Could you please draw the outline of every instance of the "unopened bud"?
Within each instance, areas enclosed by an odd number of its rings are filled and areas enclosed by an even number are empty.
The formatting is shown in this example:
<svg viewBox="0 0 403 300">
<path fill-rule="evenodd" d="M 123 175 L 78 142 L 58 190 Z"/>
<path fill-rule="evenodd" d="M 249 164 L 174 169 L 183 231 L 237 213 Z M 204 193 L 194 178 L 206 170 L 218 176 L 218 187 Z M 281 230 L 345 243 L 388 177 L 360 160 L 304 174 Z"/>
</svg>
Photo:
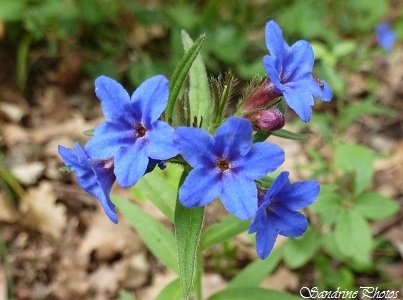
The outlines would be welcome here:
<svg viewBox="0 0 403 300">
<path fill-rule="evenodd" d="M 245 101 L 242 106 L 242 111 L 246 112 L 269 107 L 273 105 L 275 100 L 283 94 L 278 90 L 268 78 L 266 78 L 262 85 L 259 86 Z"/>
<path fill-rule="evenodd" d="M 255 112 L 245 116 L 244 117 L 251 121 L 252 125 L 256 131 L 274 131 L 280 129 L 284 126 L 285 122 L 284 116 L 278 109 L 274 108 L 269 109 Z"/>
</svg>

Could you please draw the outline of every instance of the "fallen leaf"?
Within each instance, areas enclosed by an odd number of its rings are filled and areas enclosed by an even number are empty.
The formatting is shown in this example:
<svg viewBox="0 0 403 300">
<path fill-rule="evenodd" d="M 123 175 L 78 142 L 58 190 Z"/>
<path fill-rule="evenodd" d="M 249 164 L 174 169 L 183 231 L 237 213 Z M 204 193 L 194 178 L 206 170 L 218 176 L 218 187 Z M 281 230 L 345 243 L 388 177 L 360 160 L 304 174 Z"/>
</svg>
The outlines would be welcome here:
<svg viewBox="0 0 403 300">
<path fill-rule="evenodd" d="M 46 167 L 44 163 L 40 162 L 36 161 L 38 162 L 25 163 L 16 165 L 11 167 L 10 170 L 13 174 L 18 180 L 20 182 L 26 185 L 31 185 L 37 182 L 37 181 Z"/>
<path fill-rule="evenodd" d="M 78 250 L 78 254 L 83 261 L 89 262 L 93 255 L 94 259 L 99 261 L 106 262 L 111 260 L 118 255 L 122 256 L 139 252 L 144 247 L 144 243 L 130 226 L 125 219 L 120 218 L 118 224 L 112 223 L 100 208 L 99 210 L 90 222 L 90 226 L 83 238 L 83 241 Z"/>
<path fill-rule="evenodd" d="M 60 239 L 62 232 L 66 225 L 66 208 L 60 204 L 56 204 L 57 199 L 50 183 L 46 181 L 42 181 L 38 187 L 34 187 L 29 189 L 23 198 L 21 204 L 20 211 L 23 216 L 22 218 L 22 223 L 30 227 L 43 233 L 49 234 L 51 236 L 56 239 Z"/>
</svg>

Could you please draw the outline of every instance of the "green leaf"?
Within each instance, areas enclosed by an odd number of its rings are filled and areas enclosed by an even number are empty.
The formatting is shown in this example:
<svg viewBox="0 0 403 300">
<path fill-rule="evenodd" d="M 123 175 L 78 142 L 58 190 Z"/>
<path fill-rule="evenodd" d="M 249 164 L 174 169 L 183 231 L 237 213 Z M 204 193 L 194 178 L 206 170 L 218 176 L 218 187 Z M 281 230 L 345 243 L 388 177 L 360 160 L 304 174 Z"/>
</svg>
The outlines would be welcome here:
<svg viewBox="0 0 403 300">
<path fill-rule="evenodd" d="M 202 236 L 201 245 L 200 244 L 201 249 L 206 249 L 216 244 L 224 241 L 235 236 L 240 233 L 248 229 L 250 221 L 246 221 L 238 219 L 238 218 L 231 214 L 222 221 L 217 223 L 213 224 L 205 230 Z"/>
<path fill-rule="evenodd" d="M 182 172 L 182 168 L 179 166 L 171 164 L 163 171 L 158 168 L 142 177 L 135 186 L 130 189 L 135 199 L 142 200 L 150 200 L 169 220 L 173 222 L 174 216 L 175 202 L 180 176 Z"/>
<path fill-rule="evenodd" d="M 188 299 L 191 291 L 196 268 L 196 263 L 201 232 L 203 223 L 204 213 L 204 207 L 190 208 L 186 208 L 177 200 L 175 210 L 175 233 L 177 253 L 179 265 L 179 270 L 180 280 L 182 287 L 183 295 L 184 299 Z M 187 171 L 184 171 L 181 180 L 181 185 L 187 176 Z"/>
<path fill-rule="evenodd" d="M 0 2 L 0 21 L 6 22 L 15 21 L 19 21 L 23 19 L 26 8 L 24 2 L 20 1 L 12 0 L 3 0 L 1 1 Z"/>
<path fill-rule="evenodd" d="M 362 216 L 371 220 L 381 220 L 391 216 L 399 210 L 399 205 L 394 200 L 387 197 L 381 195 L 375 192 L 365 192 L 359 196 L 355 201 L 353 205 L 352 209 L 357 212 Z"/>
<path fill-rule="evenodd" d="M 258 287 L 248 287 L 244 288 L 236 288 L 226 289 L 215 294 L 211 296 L 208 300 L 231 300 L 260 299 L 265 299 L 288 300 L 299 300 L 302 298 L 284 292 L 272 290 L 265 289 Z"/>
<path fill-rule="evenodd" d="M 167 300 L 165 299 L 174 300 L 182 300 L 182 291 L 180 282 L 179 277 L 171 282 L 166 286 L 164 288 L 159 294 L 156 298 L 155 300 Z"/>
<path fill-rule="evenodd" d="M 280 130 L 265 132 L 258 132 L 254 135 L 253 140 L 255 142 L 260 142 L 265 140 L 271 135 L 287 139 L 296 140 L 305 140 L 309 139 L 310 135 L 311 134 L 302 134 L 296 133 L 283 129 L 278 129 Z"/>
<path fill-rule="evenodd" d="M 341 198 L 339 194 L 335 191 L 333 187 L 328 185 L 322 185 L 320 191 L 318 198 L 310 207 L 314 212 L 318 213 L 322 224 L 331 224 L 335 222 L 337 218 L 338 214 L 343 208 L 343 203 Z"/>
<path fill-rule="evenodd" d="M 280 129 L 278 130 L 273 132 L 272 134 L 275 136 L 287 139 L 296 140 L 305 140 L 309 139 L 311 135 L 309 134 L 301 134 L 292 132 L 285 129 Z"/>
<path fill-rule="evenodd" d="M 205 39 L 205 35 L 203 33 L 196 41 L 193 45 L 186 53 L 174 71 L 170 81 L 171 81 L 169 89 L 169 95 L 167 107 L 165 111 L 165 118 L 168 122 L 171 118 L 172 120 L 173 111 L 177 97 L 188 72 L 201 49 L 202 46 Z"/>
<path fill-rule="evenodd" d="M 178 272 L 178 265 L 175 248 L 175 239 L 171 231 L 170 231 L 163 225 L 140 208 L 135 204 L 128 201 L 117 196 L 113 195 L 111 197 L 113 202 L 122 215 L 124 215 L 142 238 L 149 250 L 169 268 L 174 272 Z"/>
<path fill-rule="evenodd" d="M 119 293 L 119 300 L 135 300 L 135 297 L 133 296 L 128 292 L 124 290 L 120 290 Z"/>
<path fill-rule="evenodd" d="M 343 255 L 358 261 L 365 261 L 369 259 L 372 247 L 372 240 L 370 228 L 368 224 L 361 215 L 352 210 L 344 210 L 340 215 L 335 227 L 335 240 L 337 246 Z"/>
<path fill-rule="evenodd" d="M 200 52 L 196 57 L 189 71 L 189 93 L 190 115 L 192 120 L 195 115 L 199 123 L 203 120 L 202 124 L 202 128 L 209 130 L 211 111 L 211 105 L 209 85 L 206 70 Z M 184 46 L 185 51 L 189 51 L 193 45 L 193 42 L 189 35 L 184 31 L 182 31 L 182 42 Z"/>
<path fill-rule="evenodd" d="M 281 247 L 272 251 L 268 257 L 264 260 L 258 259 L 252 262 L 240 271 L 231 281 L 228 285 L 228 288 L 249 287 L 257 287 L 276 267 L 280 261 L 283 253 Z M 254 299 L 259 299 L 258 297 Z"/>
<path fill-rule="evenodd" d="M 94 136 L 94 134 L 95 128 L 90 129 L 86 130 L 85 130 L 81 133 L 86 136 L 92 136 L 90 137 Z"/>
<path fill-rule="evenodd" d="M 296 268 L 300 267 L 310 260 L 314 256 L 319 245 L 318 244 L 319 240 L 314 231 L 309 227 L 307 231 L 301 237 L 297 238 L 288 239 L 284 246 L 284 259 L 286 264 L 291 268 Z"/>
<path fill-rule="evenodd" d="M 195 273 L 196 264 L 198 249 L 202 227 L 204 214 L 204 207 L 190 208 L 185 208 L 178 200 L 175 212 L 175 227 L 177 251 L 179 266 L 179 271 L 183 294 L 184 299 L 188 299 L 192 288 L 193 280 Z"/>
<path fill-rule="evenodd" d="M 373 177 L 374 171 L 374 156 L 372 152 L 367 148 L 363 146 L 357 145 L 347 144 L 344 144 L 337 146 L 334 159 L 334 164 L 342 170 L 349 172 L 353 172 L 355 175 L 354 187 L 354 191 L 355 195 L 358 195 L 365 190 L 371 182 Z"/>
</svg>

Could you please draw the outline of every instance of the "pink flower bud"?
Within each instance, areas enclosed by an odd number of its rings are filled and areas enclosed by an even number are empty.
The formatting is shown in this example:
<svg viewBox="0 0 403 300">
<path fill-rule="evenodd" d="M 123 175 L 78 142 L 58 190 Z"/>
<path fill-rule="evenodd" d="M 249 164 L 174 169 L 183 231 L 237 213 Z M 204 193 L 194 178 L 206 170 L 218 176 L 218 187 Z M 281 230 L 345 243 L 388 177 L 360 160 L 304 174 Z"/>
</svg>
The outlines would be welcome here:
<svg viewBox="0 0 403 300">
<path fill-rule="evenodd" d="M 275 99 L 281 96 L 282 94 L 273 84 L 267 77 L 263 84 L 261 85 L 247 98 L 242 106 L 242 111 L 246 112 L 258 109 L 263 109 L 272 106 Z"/>
<path fill-rule="evenodd" d="M 243 116 L 249 120 L 250 120 L 255 130 L 260 131 L 274 131 L 280 129 L 284 126 L 285 122 L 284 116 L 278 109 L 274 108 L 269 109 L 256 112 Z"/>
</svg>

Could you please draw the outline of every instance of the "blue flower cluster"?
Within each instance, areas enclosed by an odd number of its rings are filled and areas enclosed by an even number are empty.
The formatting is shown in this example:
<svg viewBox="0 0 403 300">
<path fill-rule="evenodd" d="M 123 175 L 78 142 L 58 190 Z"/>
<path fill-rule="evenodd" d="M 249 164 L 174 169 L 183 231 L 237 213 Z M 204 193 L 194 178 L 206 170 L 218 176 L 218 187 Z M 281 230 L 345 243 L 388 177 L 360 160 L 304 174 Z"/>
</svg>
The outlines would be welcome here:
<svg viewBox="0 0 403 300">
<path fill-rule="evenodd" d="M 307 219 L 298 210 L 307 206 L 314 202 L 319 192 L 319 185 L 314 181 L 304 181 L 290 184 L 287 172 L 281 173 L 268 189 L 263 193 L 257 182 L 278 168 L 284 161 L 284 152 L 279 146 L 265 142 L 253 142 L 253 128 L 251 122 L 245 118 L 232 116 L 223 121 L 212 135 L 201 128 L 181 126 L 174 128 L 160 118 L 167 106 L 169 87 L 169 82 L 163 75 L 157 75 L 143 82 L 131 96 L 127 92 L 119 83 L 105 76 L 98 77 L 95 82 L 95 92 L 101 103 L 105 119 L 94 131 L 94 136 L 89 140 L 84 149 L 77 143 L 75 151 L 59 145 L 59 152 L 65 163 L 77 176 L 77 180 L 81 187 L 99 200 L 107 216 L 114 222 L 118 221 L 116 210 L 109 196 L 112 186 L 116 180 L 120 186 L 127 188 L 135 185 L 140 178 L 158 166 L 162 168 L 175 156 L 181 157 L 191 170 L 179 190 L 179 200 L 184 207 L 192 208 L 207 205 L 218 197 L 229 212 L 244 220 L 252 219 L 249 233 L 256 232 L 257 252 L 260 258 L 264 259 L 268 256 L 278 235 L 295 237 L 303 234 L 307 228 Z M 326 83 L 315 78 L 311 73 L 314 59 L 312 49 L 306 41 L 299 41 L 290 47 L 283 39 L 281 30 L 273 20 L 266 25 L 266 42 L 271 54 L 264 57 L 263 61 L 268 77 L 275 91 L 272 95 L 283 96 L 290 107 L 305 121 L 309 121 L 314 96 L 329 102 L 332 96 L 330 89 Z"/>
<path fill-rule="evenodd" d="M 395 32 L 391 29 L 390 23 L 386 21 L 384 21 L 376 26 L 375 28 L 376 38 L 377 43 L 387 51 L 390 52 L 395 42 L 397 37 Z"/>
</svg>

